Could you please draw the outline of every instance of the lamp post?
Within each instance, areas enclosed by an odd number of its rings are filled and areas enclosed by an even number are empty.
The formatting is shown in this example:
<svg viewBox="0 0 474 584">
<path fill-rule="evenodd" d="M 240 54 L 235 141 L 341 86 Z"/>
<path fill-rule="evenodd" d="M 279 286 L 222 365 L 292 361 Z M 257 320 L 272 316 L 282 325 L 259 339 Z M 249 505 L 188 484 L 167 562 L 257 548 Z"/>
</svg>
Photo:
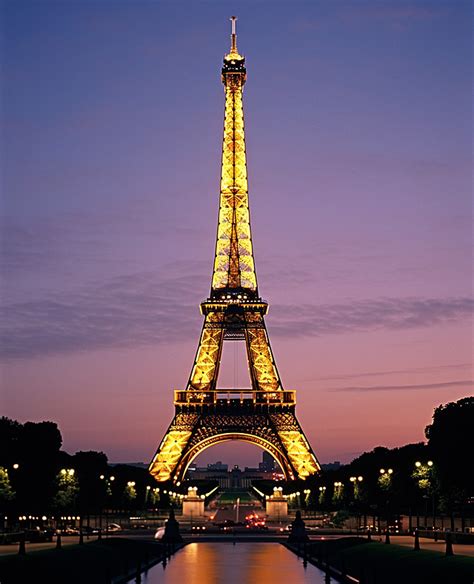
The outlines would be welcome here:
<svg viewBox="0 0 474 584">
<path fill-rule="evenodd" d="M 379 471 L 378 483 L 381 489 L 386 492 L 386 526 L 388 531 L 389 523 L 389 491 L 391 487 L 392 478 L 393 470 L 392 468 L 384 469 L 386 468 L 380 468 Z M 380 512 L 378 517 L 379 525 L 379 533 L 380 531 Z"/>
<path fill-rule="evenodd" d="M 354 502 L 360 498 L 360 494 L 359 489 L 361 484 L 363 480 L 363 476 L 359 475 L 360 476 L 351 476 L 350 479 L 349 479 L 353 486 L 353 492 Z M 364 525 L 365 527 L 367 522 L 365 510 L 364 511 Z M 358 523 L 359 523 L 358 527 L 360 527 L 360 517 L 358 512 Z"/>
<path fill-rule="evenodd" d="M 319 489 L 319 496 L 318 501 L 321 507 L 323 505 L 325 497 L 326 487 L 327 486 L 320 486 Z"/>
<path fill-rule="evenodd" d="M 77 501 L 76 501 L 78 490 L 78 484 L 77 479 L 75 476 L 75 469 L 71 468 L 63 468 L 59 471 L 58 478 L 58 493 L 57 495 L 58 507 L 63 509 L 64 512 L 70 512 L 75 508 Z M 64 528 L 64 518 L 63 520 L 62 528 Z"/>
<path fill-rule="evenodd" d="M 417 480 L 418 486 L 421 491 L 427 493 L 423 496 L 425 499 L 425 528 L 427 528 L 428 514 L 428 503 L 430 493 L 432 495 L 432 529 L 435 530 L 436 526 L 436 514 L 435 491 L 433 483 L 433 475 L 432 473 L 434 465 L 433 460 L 428 460 L 427 462 L 415 461 L 415 469 L 412 476 Z M 418 504 L 417 507 L 417 527 L 419 527 L 419 515 Z"/>
<path fill-rule="evenodd" d="M 353 489 L 354 499 L 358 498 L 359 496 L 359 486 L 360 484 L 363 480 L 363 476 L 359 475 L 360 476 L 352 476 L 350 477 L 350 481 L 353 485 Z"/>
<path fill-rule="evenodd" d="M 304 503 L 306 508 L 308 508 L 309 501 L 310 497 L 311 491 L 310 489 L 304 489 L 303 494 L 304 492 Z"/>
<path fill-rule="evenodd" d="M 106 532 L 108 525 L 108 518 L 107 499 L 112 496 L 111 483 L 115 480 L 115 476 L 111 475 L 112 476 L 107 477 L 103 474 L 99 475 L 100 480 L 104 481 L 105 489 L 105 514 Z M 103 506 L 101 506 L 101 512 L 99 516 L 99 526 L 100 532 L 102 529 L 102 516 Z"/>
<path fill-rule="evenodd" d="M 334 483 L 334 502 L 341 500 L 343 488 L 343 484 L 341 481 L 337 481 L 335 482 Z"/>
<path fill-rule="evenodd" d="M 155 487 L 152 491 L 152 502 L 153 508 L 157 509 L 156 508 L 157 502 L 159 502 L 160 498 L 159 491 L 160 493 L 160 489 L 159 487 Z"/>
<path fill-rule="evenodd" d="M 137 492 L 135 488 L 137 482 L 133 481 L 128 481 L 126 486 L 125 493 L 125 494 L 127 501 L 131 509 L 133 506 L 133 502 L 137 497 Z"/>
</svg>

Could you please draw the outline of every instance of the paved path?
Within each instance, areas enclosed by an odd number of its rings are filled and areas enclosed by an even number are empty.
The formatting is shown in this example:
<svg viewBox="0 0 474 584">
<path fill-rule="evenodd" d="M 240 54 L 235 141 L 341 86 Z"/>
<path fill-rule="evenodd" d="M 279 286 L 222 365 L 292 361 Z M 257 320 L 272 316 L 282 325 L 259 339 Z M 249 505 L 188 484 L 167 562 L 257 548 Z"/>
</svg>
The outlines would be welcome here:
<svg viewBox="0 0 474 584">
<path fill-rule="evenodd" d="M 41 550 L 56 547 L 56 538 L 54 538 L 53 542 L 49 542 L 33 543 L 26 542 L 26 551 L 28 552 Z M 0 545 L 0 555 L 18 554 L 19 543 L 13 543 L 15 544 Z M 65 546 L 79 543 L 79 536 L 62 536 L 62 545 Z M 91 535 L 88 540 L 86 535 L 84 538 L 84 543 L 95 540 L 97 539 L 97 535 Z"/>
<path fill-rule="evenodd" d="M 425 550 L 436 551 L 444 554 L 446 545 L 444 541 L 440 540 L 436 542 L 433 539 L 420 537 L 420 549 Z M 462 544 L 453 543 L 453 550 L 455 555 L 464 555 L 474 557 L 474 545 Z M 414 547 L 414 537 L 410 536 L 391 536 L 391 542 L 398 545 L 406 546 L 412 548 Z"/>
</svg>

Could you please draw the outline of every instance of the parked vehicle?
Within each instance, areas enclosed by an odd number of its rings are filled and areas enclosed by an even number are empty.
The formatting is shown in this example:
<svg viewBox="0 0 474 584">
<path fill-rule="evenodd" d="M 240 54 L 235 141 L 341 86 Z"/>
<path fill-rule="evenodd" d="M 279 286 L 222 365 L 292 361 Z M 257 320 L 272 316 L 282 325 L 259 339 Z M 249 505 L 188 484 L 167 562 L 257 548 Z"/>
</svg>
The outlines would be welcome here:
<svg viewBox="0 0 474 584">
<path fill-rule="evenodd" d="M 256 512 L 250 514 L 245 517 L 245 525 L 246 529 L 254 530 L 259 531 L 268 530 L 268 526 L 266 526 L 266 521 L 264 517 L 260 517 Z"/>
<path fill-rule="evenodd" d="M 67 526 L 60 530 L 61 535 L 68 536 L 79 535 L 79 529 L 75 527 L 71 526 Z"/>
<path fill-rule="evenodd" d="M 82 531 L 84 535 L 91 535 L 98 534 L 99 532 L 99 528 L 85 525 L 87 526 L 85 526 L 82 527 Z"/>
<path fill-rule="evenodd" d="M 222 522 L 216 523 L 213 524 L 215 525 L 221 529 L 227 530 L 227 529 L 235 527 L 237 525 L 235 521 L 228 519 L 227 519 Z"/>
<path fill-rule="evenodd" d="M 31 543 L 48 542 L 52 542 L 55 534 L 55 530 L 48 528 L 40 528 L 38 525 L 37 527 L 30 529 L 25 530 L 25 540 Z"/>
</svg>

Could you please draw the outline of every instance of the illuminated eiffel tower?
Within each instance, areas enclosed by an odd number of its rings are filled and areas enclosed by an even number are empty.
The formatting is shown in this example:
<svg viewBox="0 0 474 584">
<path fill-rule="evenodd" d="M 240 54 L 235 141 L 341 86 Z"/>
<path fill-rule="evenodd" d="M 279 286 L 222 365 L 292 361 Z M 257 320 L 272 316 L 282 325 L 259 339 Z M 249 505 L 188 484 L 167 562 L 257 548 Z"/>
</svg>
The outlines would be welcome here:
<svg viewBox="0 0 474 584">
<path fill-rule="evenodd" d="M 231 50 L 224 58 L 221 78 L 225 88 L 225 112 L 220 191 L 220 203 L 215 257 L 210 297 L 200 305 L 204 321 L 199 345 L 186 390 L 175 390 L 175 415 L 149 467 L 149 471 L 159 482 L 171 480 L 176 484 L 182 480 L 191 461 L 200 453 L 209 447 L 226 440 L 238 440 L 252 443 L 269 452 L 280 465 L 287 480 L 304 479 L 320 470 L 319 464 L 295 416 L 295 392 L 283 389 L 271 348 L 264 320 L 269 305 L 259 296 L 253 253 L 250 225 L 242 95 L 246 77 L 245 59 L 237 50 L 235 26 L 236 18 L 232 16 Z M 217 389 L 217 380 L 224 341 L 245 341 L 252 389 Z"/>
</svg>

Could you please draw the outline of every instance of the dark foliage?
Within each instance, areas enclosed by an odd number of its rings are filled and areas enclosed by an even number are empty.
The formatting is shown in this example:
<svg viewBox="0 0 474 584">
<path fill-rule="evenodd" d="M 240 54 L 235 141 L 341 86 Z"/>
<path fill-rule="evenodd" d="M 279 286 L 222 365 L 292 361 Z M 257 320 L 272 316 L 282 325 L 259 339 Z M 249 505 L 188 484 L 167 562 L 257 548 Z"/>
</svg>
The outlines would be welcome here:
<svg viewBox="0 0 474 584">
<path fill-rule="evenodd" d="M 474 424 L 474 397 L 467 397 L 458 401 L 442 405 L 435 409 L 432 424 L 426 427 L 425 432 L 431 452 L 436 463 L 436 471 L 442 503 L 446 511 L 465 506 L 470 500 L 474 500 L 474 466 L 472 461 L 474 446 L 473 432 Z"/>
</svg>

